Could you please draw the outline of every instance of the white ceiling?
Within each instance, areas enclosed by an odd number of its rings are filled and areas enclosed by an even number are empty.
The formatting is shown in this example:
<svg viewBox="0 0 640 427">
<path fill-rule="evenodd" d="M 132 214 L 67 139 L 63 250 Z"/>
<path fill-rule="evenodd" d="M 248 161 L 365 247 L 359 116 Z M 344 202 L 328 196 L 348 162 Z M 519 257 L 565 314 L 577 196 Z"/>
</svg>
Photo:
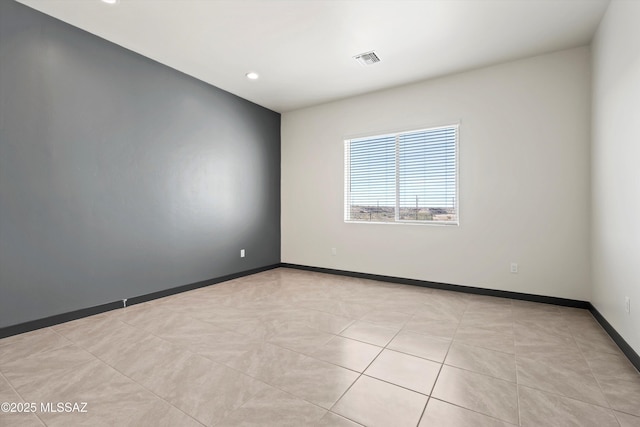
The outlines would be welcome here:
<svg viewBox="0 0 640 427">
<path fill-rule="evenodd" d="M 589 43 L 610 0 L 278 0 L 121 0 L 115 5 L 108 5 L 99 0 L 17 0 L 27 5 L 178 70 L 275 111 L 283 112 L 328 101 L 519 58 L 582 45 Z M 382 61 L 369 67 L 360 66 L 352 56 L 374 49 Z M 250 82 L 244 75 L 255 70 L 261 78 Z"/>
</svg>

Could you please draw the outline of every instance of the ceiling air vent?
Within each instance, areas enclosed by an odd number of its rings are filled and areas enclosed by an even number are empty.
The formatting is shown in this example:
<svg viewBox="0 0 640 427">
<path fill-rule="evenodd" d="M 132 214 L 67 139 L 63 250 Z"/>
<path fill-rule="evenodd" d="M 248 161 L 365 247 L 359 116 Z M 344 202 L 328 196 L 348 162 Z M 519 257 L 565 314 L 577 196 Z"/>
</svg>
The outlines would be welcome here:
<svg viewBox="0 0 640 427">
<path fill-rule="evenodd" d="M 372 65 L 376 63 L 380 62 L 380 59 L 373 50 L 369 52 L 364 53 L 354 56 L 354 57 L 361 65 L 366 66 Z"/>
</svg>

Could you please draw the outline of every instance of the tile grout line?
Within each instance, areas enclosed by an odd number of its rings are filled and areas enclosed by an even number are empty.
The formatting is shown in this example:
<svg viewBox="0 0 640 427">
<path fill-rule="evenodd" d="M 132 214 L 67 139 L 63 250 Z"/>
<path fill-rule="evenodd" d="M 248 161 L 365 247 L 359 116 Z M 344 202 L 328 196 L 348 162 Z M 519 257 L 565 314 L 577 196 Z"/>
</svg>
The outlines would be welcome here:
<svg viewBox="0 0 640 427">
<path fill-rule="evenodd" d="M 437 398 L 432 396 L 433 390 L 434 390 L 441 371 L 444 366 L 448 366 L 453 368 L 480 375 L 494 379 L 503 381 L 511 383 L 516 385 L 516 392 L 517 390 L 517 383 L 493 376 L 493 375 L 482 373 L 467 369 L 458 367 L 451 365 L 447 365 L 445 362 L 451 347 L 455 342 L 455 335 L 461 324 L 463 320 L 461 320 L 458 325 L 454 334 L 454 338 L 451 339 L 451 343 L 444 360 L 441 365 L 441 369 L 435 382 L 430 395 L 429 396 L 429 400 L 434 399 L 463 409 L 484 416 L 512 425 L 514 424 L 491 415 L 486 414 L 460 405 Z M 426 412 L 426 406 L 421 417 L 422 418 Z M 513 354 L 501 352 L 502 353 L 511 355 L 515 357 L 515 353 Z M 466 308 L 465 306 L 465 314 L 468 308 L 468 303 Z M 519 406 L 517 410 L 519 416 Z M 477 347 L 476 345 L 471 347 Z"/>
<path fill-rule="evenodd" d="M 510 426 L 518 426 L 521 424 L 514 424 L 511 422 L 498 418 L 495 416 L 486 414 L 460 405 L 455 403 L 449 402 L 439 398 L 433 397 L 429 400 L 433 400 L 444 403 L 448 405 L 454 406 L 463 410 L 477 414 L 509 425 Z"/>
<path fill-rule="evenodd" d="M 626 412 L 616 410 L 616 409 L 590 402 L 585 401 L 577 398 L 564 395 L 557 392 L 554 392 L 528 385 L 519 385 L 520 387 L 529 389 L 546 394 L 565 399 L 588 405 L 597 407 L 602 409 L 621 412 L 639 418 L 637 415 L 630 414 Z"/>
<path fill-rule="evenodd" d="M 200 357 L 211 362 L 232 370 L 253 380 L 261 383 L 304 401 L 328 412 L 328 409 L 321 406 L 302 397 L 295 395 L 279 386 L 267 381 L 263 379 L 242 371 L 236 368 L 193 351 L 187 346 L 182 346 L 168 340 L 167 339 L 157 335 L 153 332 L 143 329 L 143 331 L 154 337 L 166 342 L 194 356 Z M 311 357 L 303 353 L 280 346 L 276 344 L 263 341 L 262 344 L 269 344 L 282 349 L 296 353 L 303 357 Z M 254 399 L 255 394 L 251 396 L 237 408 L 234 409 L 230 412 L 235 412 L 235 411 Z M 132 380 L 155 395 L 155 393 L 142 384 L 132 378 L 129 378 Z M 158 397 L 177 409 L 183 412 L 180 408 L 175 407 L 172 403 L 167 401 L 159 395 Z M 123 375 L 129 377 L 104 361 L 102 362 Z M 137 329 L 139 328 L 126 322 L 122 322 Z M 194 416 L 184 413 L 192 418 Z M 323 362 L 325 362 L 318 359 L 314 359 Z M 194 418 L 194 419 L 201 424 L 198 420 Z M 343 367 L 341 368 L 348 369 Z"/>
<path fill-rule="evenodd" d="M 253 378 L 256 380 L 262 382 L 268 386 L 288 395 L 301 400 L 318 408 L 326 412 L 323 415 L 331 411 L 330 410 L 319 405 L 315 403 L 309 401 L 286 390 L 280 388 L 264 381 Z M 257 393 L 253 395 L 239 406 L 231 411 L 230 411 L 229 415 L 232 414 L 249 403 L 253 401 Z M 214 425 L 224 421 L 229 416 L 226 416 L 218 422 L 214 424 Z"/>
<path fill-rule="evenodd" d="M 193 355 L 198 356 L 225 367 L 269 386 L 280 391 L 295 397 L 315 406 L 325 411 L 329 412 L 331 410 L 321 406 L 302 397 L 295 395 L 284 389 L 280 385 L 276 385 L 263 379 L 257 377 L 221 362 L 202 355 L 189 349 L 188 346 L 179 345 L 168 340 L 167 339 L 157 335 L 153 332 L 131 324 L 124 320 L 116 319 L 119 321 L 129 326 L 143 331 L 153 336 L 174 346 L 179 347 L 185 351 Z M 299 351 L 284 347 L 276 343 L 272 343 L 268 341 L 262 341 L 262 344 L 268 344 L 289 351 L 296 353 L 301 356 L 307 358 L 311 358 L 320 362 L 326 363 L 344 369 L 360 374 L 351 385 L 353 385 L 362 374 L 358 372 L 348 368 L 319 359 L 317 359 L 310 355 Z M 245 402 L 233 411 L 235 411 L 253 399 L 256 395 L 253 395 Z M 189 318 L 210 324 L 212 324 L 204 320 L 196 318 L 192 316 L 188 316 Z M 242 334 L 235 331 L 224 329 L 226 331 L 236 333 L 243 336 L 247 334 Z M 145 386 L 130 378 L 133 381 L 148 390 Z M 125 376 L 127 375 L 112 367 L 115 370 Z M 107 365 L 111 367 L 112 366 L 98 358 L 100 360 Z M 327 333 L 335 336 L 339 336 L 328 332 Z M 346 337 L 340 336 L 342 338 L 351 339 Z M 175 407 L 175 406 L 168 402 L 167 403 Z M 341 395 L 338 400 L 343 396 Z M 177 406 L 176 409 L 180 410 Z M 352 386 L 349 386 L 348 390 Z M 155 394 L 150 390 L 151 393 Z M 159 398 L 164 399 L 159 396 Z M 332 407 L 336 404 L 334 403 Z M 98 357 L 94 355 L 94 357 Z"/>
<path fill-rule="evenodd" d="M 1 376 L 13 391 L 22 401 L 26 403 L 26 401 L 22 395 L 17 390 L 9 380 L 4 374 L 1 370 L 0 373 L 0 378 Z M 39 415 L 39 411 L 37 411 L 33 413 L 43 426 L 47 426 L 47 424 L 42 419 Z"/>
<path fill-rule="evenodd" d="M 591 364 L 583 351 L 570 327 L 569 330 L 572 339 L 585 362 L 589 369 L 589 371 L 596 382 L 600 391 L 608 406 L 607 408 L 618 424 L 618 425 L 622 425 L 621 424 L 618 418 L 615 414 L 610 400 L 605 393 L 600 381 L 593 371 Z M 602 328 L 597 321 L 596 323 Z M 574 400 L 582 401 L 578 399 L 574 399 Z M 597 406 L 602 406 L 598 405 L 594 405 Z"/>
<path fill-rule="evenodd" d="M 456 326 L 456 328 L 452 337 L 439 369 L 438 373 L 429 393 L 427 401 L 418 420 L 417 427 L 420 424 L 426 412 L 429 402 L 433 397 L 433 393 L 435 389 L 437 383 L 446 361 L 448 355 L 452 345 L 465 313 L 466 313 L 468 308 L 469 302 L 466 302 L 465 308 Z"/>
<path fill-rule="evenodd" d="M 110 369 L 128 379 L 150 393 L 166 403 L 177 410 L 181 412 L 198 423 L 204 426 L 205 424 L 201 422 L 197 419 L 192 416 L 157 394 L 136 380 L 130 377 L 96 355 L 86 348 L 80 345 L 75 342 L 70 340 L 63 335 L 55 331 L 59 335 L 66 339 L 70 341 L 79 348 L 91 355 L 98 361 Z M 121 321 L 119 318 L 115 320 L 119 321 L 124 324 L 126 323 Z M 128 324 L 126 325 L 132 326 Z"/>
<path fill-rule="evenodd" d="M 610 406 L 609 401 L 603 391 L 598 380 L 594 374 L 588 361 L 584 355 L 583 351 L 576 341 L 573 332 L 569 329 L 569 333 L 571 338 L 583 359 L 587 365 L 592 376 L 598 385 L 598 387 L 608 406 L 603 406 L 599 404 L 584 400 L 574 396 L 568 396 L 558 392 L 551 391 L 534 386 L 521 384 L 518 378 L 518 387 L 523 387 L 532 389 L 540 392 L 586 404 L 613 411 L 615 409 Z M 560 335 L 553 332 L 547 333 L 556 337 L 567 338 L 566 335 Z M 519 377 L 517 372 L 518 358 L 517 350 L 515 353 L 516 359 L 516 372 L 517 378 Z M 584 310 L 588 312 L 586 309 L 579 309 Z"/>
<path fill-rule="evenodd" d="M 353 382 L 342 394 L 336 401 L 332 406 L 330 409 L 331 412 L 333 412 L 332 410 L 337 404 L 348 392 L 359 379 L 363 376 L 365 372 L 377 359 L 383 351 L 388 349 L 388 344 L 392 342 L 395 338 L 402 330 L 402 328 L 401 327 L 387 343 L 382 349 L 369 363 L 362 371 L 359 375 Z M 397 386 L 399 385 L 390 383 L 388 383 Z M 336 412 L 335 413 L 339 415 L 344 416 Z M 429 397 L 427 395 L 427 403 Z M 367 375 L 367 377 L 372 378 L 374 377 L 371 377 Z M 347 338 L 349 337 L 344 337 L 343 335 L 343 338 Z M 375 378 L 373 378 L 378 380 L 380 379 Z M 405 389 L 407 388 L 403 387 L 401 388 L 405 388 Z M 425 406 L 426 408 L 426 404 L 425 402 Z M 379 380 L 381 381 L 383 381 L 384 380 Z M 351 420 L 354 421 L 356 420 Z"/>
<path fill-rule="evenodd" d="M 25 357 L 28 358 L 27 359 L 31 357 L 41 355 L 41 354 L 72 346 L 75 346 L 84 351 L 86 350 L 74 342 L 63 336 L 56 331 L 51 327 L 46 327 L 39 330 L 47 330 L 52 333 L 62 338 L 69 342 L 59 347 L 36 352 Z M 2 371 L 0 374 L 5 380 L 9 385 L 14 392 L 26 403 L 26 400 L 22 394 L 18 392 L 18 391 L 4 374 Z M 42 424 L 46 426 L 48 425 L 41 417 L 38 412 L 34 413 L 34 414 Z M 81 362 L 74 366 L 75 367 L 87 364 L 91 362 L 90 360 L 85 362 Z"/>
<path fill-rule="evenodd" d="M 572 339 L 586 364 L 589 369 L 589 371 L 596 382 L 601 393 L 606 402 L 607 402 L 608 408 L 612 413 L 614 409 L 601 384 L 599 379 L 595 374 L 591 365 L 583 350 L 579 344 L 572 330 L 569 327 L 569 331 Z M 598 326 L 602 329 L 602 331 L 606 333 L 600 324 L 596 322 Z M 579 398 L 575 400 L 580 400 Z M 595 406 L 600 406 L 599 404 Z M 617 419 L 614 414 L 615 419 Z"/>
<path fill-rule="evenodd" d="M 381 353 L 386 350 L 398 352 L 422 359 L 432 361 L 432 360 L 388 348 L 389 344 L 402 332 L 405 331 L 404 328 L 409 321 L 417 316 L 416 310 L 420 310 L 420 308 L 416 308 L 412 313 L 409 319 L 405 320 L 400 328 L 387 343 L 384 347 L 381 347 L 367 342 L 340 335 L 345 330 L 356 322 L 359 321 L 371 323 L 376 323 L 374 322 L 369 322 L 365 320 L 361 320 L 364 315 L 351 321 L 351 323 L 337 333 L 333 332 L 328 332 L 318 328 L 307 326 L 315 330 L 324 332 L 331 336 L 327 342 L 338 336 L 342 338 L 364 343 L 368 345 L 373 345 L 380 349 L 376 355 L 363 370 L 359 372 L 331 362 L 315 358 L 312 354 L 327 343 L 323 344 L 315 348 L 314 352 L 303 352 L 298 350 L 294 350 L 275 343 L 270 342 L 267 340 L 263 340 L 262 343 L 268 343 L 273 346 L 287 350 L 300 355 L 305 358 L 309 358 L 351 371 L 359 374 L 357 377 L 347 389 L 331 407 L 332 409 L 337 402 L 341 399 L 362 376 L 372 377 L 364 372 L 379 358 Z M 287 394 L 305 401 L 307 400 L 292 393 L 273 385 L 253 376 L 231 367 L 214 359 L 210 358 L 191 350 L 186 346 L 176 344 L 171 341 L 145 329 L 131 324 L 123 320 L 117 319 L 120 322 L 138 330 L 143 331 L 148 334 L 172 345 L 181 350 L 206 359 L 225 367 L 231 369 L 256 380 L 263 383 L 268 384 L 276 389 L 280 390 Z M 453 337 L 449 341 L 446 353 L 443 360 L 440 364 L 439 370 L 430 392 L 427 396 L 427 402 L 424 407 L 418 423 L 422 420 L 432 396 L 431 395 L 434 391 L 443 368 L 447 357 L 450 352 L 451 348 L 455 342 L 455 338 L 461 326 L 461 320 L 459 320 Z M 92 355 L 95 359 L 110 367 L 113 370 L 121 374 L 150 392 L 173 407 L 183 412 L 181 410 L 154 393 L 141 384 L 126 375 L 104 361 L 83 347 L 78 345 L 73 341 L 69 340 L 69 342 L 75 345 Z M 185 314 L 188 318 L 209 324 L 217 328 L 221 331 L 231 332 L 243 336 L 247 336 L 247 334 L 240 333 L 236 330 L 223 328 L 215 324 L 184 313 L 179 311 L 174 312 Z M 520 398 L 519 394 L 520 380 L 517 369 L 517 355 L 514 350 L 513 356 L 516 361 L 516 380 L 517 400 L 519 420 L 519 424 L 521 423 L 520 410 Z M 333 312 L 319 310 L 312 308 L 306 309 L 337 317 L 344 317 L 345 319 L 349 319 L 349 317 L 344 315 L 339 315 Z M 587 402 L 582 402 L 581 400 L 559 394 L 548 392 L 544 390 L 539 390 L 542 392 L 560 396 L 560 397 L 592 405 L 594 404 Z M 590 363 L 587 361 L 591 374 L 596 380 L 602 393 L 602 387 L 600 383 L 593 373 L 593 370 Z M 237 298 L 236 298 L 233 305 L 223 305 L 226 307 L 238 309 L 242 309 L 242 307 L 237 305 Z M 383 380 L 379 380 L 417 393 L 424 394 L 399 385 Z M 261 301 L 262 297 L 251 300 L 258 305 L 261 302 L 266 302 L 267 304 L 271 301 Z M 470 301 L 465 300 L 466 303 L 463 315 L 470 309 Z M 253 395 L 239 407 L 243 406 L 248 402 L 254 399 L 255 395 Z M 423 334 L 419 332 L 411 331 L 406 330 L 408 332 L 412 332 L 416 334 L 432 337 L 431 335 Z M 585 360 L 584 351 L 578 346 L 580 353 Z M 308 402 L 311 404 L 326 411 L 328 411 L 324 408 L 311 402 Z M 284 307 L 289 307 L 294 308 L 295 306 L 288 302 Z M 572 331 L 571 336 L 574 342 L 577 346 L 577 342 Z M 233 292 L 241 292 L 247 289 L 247 287 L 242 288 Z M 68 340 L 68 339 L 56 331 L 52 329 L 51 330 L 55 333 Z M 467 408 L 461 407 L 467 410 L 487 416 L 484 414 L 471 410 Z M 473 371 L 462 368 L 456 368 L 476 373 L 478 372 Z M 614 411 L 612 407 L 607 408 L 603 407 L 611 412 Z M 367 305 L 369 304 L 356 302 L 353 304 Z M 514 349 L 515 347 L 515 333 L 513 336 Z M 493 376 L 484 374 L 487 376 L 494 378 L 501 379 Z M 513 329 L 514 321 L 512 317 L 512 327 Z M 605 401 L 610 405 L 607 399 L 605 395 Z M 447 403 L 456 406 L 460 406 L 448 402 Z M 335 301 L 341 301 L 338 297 Z M 348 418 L 340 414 L 341 417 Z M 532 389 L 536 389 L 535 387 L 531 387 Z M 625 413 L 623 410 L 619 412 Z M 184 413 L 188 416 L 192 417 L 188 414 Z M 333 413 L 330 408 L 329 411 Z M 370 312 L 376 309 L 372 309 Z M 439 400 L 441 399 L 433 398 Z M 500 350 L 492 350 L 496 351 Z"/>
<path fill-rule="evenodd" d="M 383 348 L 382 346 L 381 349 L 378 353 L 364 369 L 359 374 L 358 378 L 356 378 L 353 382 L 338 399 L 332 406 L 331 409 L 342 399 L 353 386 L 364 374 L 364 373 L 382 353 L 387 347 L 386 348 L 386 344 Z M 400 330 L 388 341 L 391 342 L 395 337 L 400 331 Z M 343 338 L 349 338 L 344 336 L 343 336 Z"/>
</svg>

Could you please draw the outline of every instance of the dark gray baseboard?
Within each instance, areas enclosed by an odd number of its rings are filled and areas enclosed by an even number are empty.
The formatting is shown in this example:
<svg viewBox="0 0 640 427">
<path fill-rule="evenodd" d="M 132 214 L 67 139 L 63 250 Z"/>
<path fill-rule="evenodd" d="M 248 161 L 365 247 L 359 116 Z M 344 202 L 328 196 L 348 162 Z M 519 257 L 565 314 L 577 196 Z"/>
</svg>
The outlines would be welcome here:
<svg viewBox="0 0 640 427">
<path fill-rule="evenodd" d="M 586 309 L 590 308 L 590 303 L 585 301 L 538 295 L 491 289 L 460 285 L 456 285 L 443 283 L 374 274 L 353 272 L 319 267 L 315 267 L 293 264 L 282 263 L 281 267 L 311 271 L 366 279 L 382 281 L 393 283 L 404 284 L 465 293 L 497 297 L 536 302 L 571 307 Z"/>
<path fill-rule="evenodd" d="M 315 267 L 293 264 L 282 263 L 281 267 L 331 274 L 389 282 L 452 291 L 520 300 L 584 309 L 588 309 L 638 371 L 640 371 L 640 357 L 634 350 L 597 310 L 590 302 L 531 294 L 489 289 L 427 281 L 364 273 L 353 272 L 319 267 Z"/>
<path fill-rule="evenodd" d="M 609 323 L 590 302 L 554 297 L 458 285 L 381 275 L 285 263 L 280 263 L 215 278 L 127 299 L 127 305 L 133 305 L 176 294 L 280 267 L 374 280 L 466 293 L 550 304 L 585 309 L 589 310 L 594 317 L 635 367 L 640 371 L 640 357 L 635 351 Z M 0 339 L 11 336 L 105 312 L 123 307 L 122 300 L 101 305 L 82 309 L 6 327 L 0 329 Z"/>
<path fill-rule="evenodd" d="M 640 371 L 640 356 L 624 339 L 591 303 L 589 306 L 589 310 L 598 322 L 621 350 L 638 371 Z"/>
<path fill-rule="evenodd" d="M 86 317 L 123 307 L 123 301 L 117 301 L 73 311 L 35 320 L 0 328 L 0 339 L 59 324 L 85 317 Z"/>
<path fill-rule="evenodd" d="M 11 336 L 67 322 L 124 307 L 123 301 L 116 301 L 100 305 L 81 309 L 31 321 L 0 328 L 0 339 Z M 281 264 L 274 264 L 267 266 L 258 268 L 231 274 L 207 280 L 176 287 L 127 299 L 127 306 L 133 305 L 172 295 L 208 286 L 241 277 L 246 276 L 273 269 L 278 268 Z"/>
</svg>

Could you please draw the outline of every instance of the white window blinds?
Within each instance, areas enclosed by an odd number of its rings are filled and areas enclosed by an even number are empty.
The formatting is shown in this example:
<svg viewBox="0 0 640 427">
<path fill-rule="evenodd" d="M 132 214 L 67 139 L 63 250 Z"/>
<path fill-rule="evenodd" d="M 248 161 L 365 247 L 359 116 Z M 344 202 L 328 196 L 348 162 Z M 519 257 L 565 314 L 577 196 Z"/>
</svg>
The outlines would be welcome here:
<svg viewBox="0 0 640 427">
<path fill-rule="evenodd" d="M 458 223 L 457 151 L 458 141 L 458 125 L 434 128 L 345 140 L 345 221 L 354 222 L 412 222 L 454 224 Z"/>
</svg>

